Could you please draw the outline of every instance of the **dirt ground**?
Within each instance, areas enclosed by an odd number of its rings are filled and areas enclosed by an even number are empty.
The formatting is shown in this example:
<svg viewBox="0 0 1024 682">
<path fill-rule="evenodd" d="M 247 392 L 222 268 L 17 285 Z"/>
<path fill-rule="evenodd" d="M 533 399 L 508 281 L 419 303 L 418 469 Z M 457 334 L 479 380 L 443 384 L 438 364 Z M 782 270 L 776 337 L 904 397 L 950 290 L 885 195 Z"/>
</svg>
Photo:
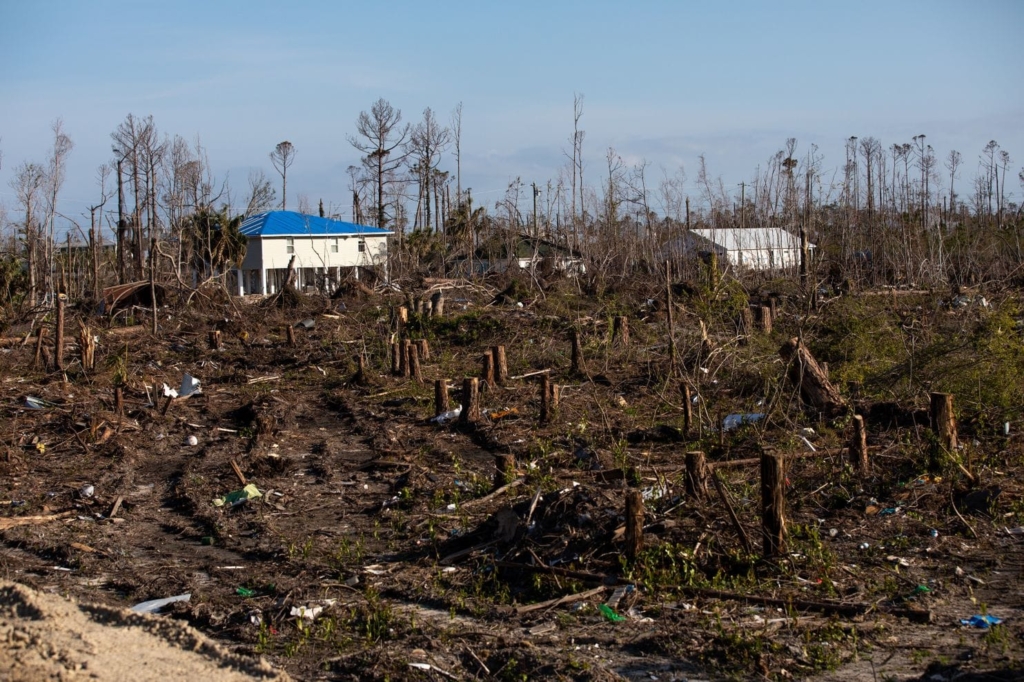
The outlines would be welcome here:
<svg viewBox="0 0 1024 682">
<path fill-rule="evenodd" d="M 83 371 L 71 346 L 65 372 L 33 367 L 34 341 L 0 347 L 0 579 L 0 635 L 13 679 L 142 679 L 165 656 L 176 658 L 168 677 L 292 679 L 706 680 L 729 679 L 904 680 L 1024 680 L 1024 534 L 1011 532 L 1024 524 L 1024 449 L 1016 431 L 965 419 L 960 429 L 977 483 L 968 485 L 957 467 L 928 470 L 929 435 L 909 405 L 890 409 L 847 396 L 868 419 L 872 472 L 860 476 L 848 464 L 849 417 L 828 420 L 807 412 L 786 382 L 777 349 L 799 324 L 799 310 L 782 311 L 770 336 L 749 340 L 713 327 L 707 340 L 684 310 L 677 316 L 680 372 L 695 388 L 695 425 L 684 434 L 680 377 L 668 370 L 664 315 L 629 307 L 631 340 L 611 339 L 608 309 L 597 302 L 511 301 L 490 306 L 493 290 L 451 289 L 444 318 L 411 314 L 405 333 L 430 344 L 421 382 L 392 375 L 390 348 L 399 296 L 340 301 L 306 300 L 293 305 L 210 303 L 163 311 L 157 338 L 142 329 L 112 330 L 93 320 L 99 342 L 96 370 Z M 685 494 L 683 453 L 702 449 L 711 462 L 757 458 L 765 445 L 785 453 L 788 545 L 781 557 L 761 558 L 759 470 L 756 464 L 716 468 L 751 546 L 747 552 L 714 486 L 706 498 Z M 459 404 L 462 377 L 479 376 L 481 355 L 494 344 L 506 345 L 509 379 L 481 392 L 485 414 L 478 423 L 434 423 L 434 379 L 450 381 L 452 406 Z M 634 561 L 624 558 L 624 497 L 630 489 L 644 497 L 644 548 Z M 561 389 L 559 404 L 548 423 L 539 423 L 538 373 L 544 369 Z M 202 392 L 166 405 L 161 385 L 178 387 L 187 372 L 201 381 Z M 126 615 L 124 609 L 142 601 L 191 594 L 153 616 Z M 718 434 L 722 415 L 764 411 L 768 419 Z M 570 372 L 569 327 L 582 329 L 584 367 Z M 991 614 L 1004 622 L 986 629 L 961 625 L 960 619 Z M 259 490 L 259 498 L 214 504 L 245 486 Z M 514 470 L 498 474 L 495 455 L 514 455 Z M 363 381 L 355 378 L 358 353 L 368 362 Z M 220 330 L 222 349 L 210 350 L 208 333 Z M 294 329 L 295 345 L 288 345 L 283 327 L 310 320 Z M 31 332 L 25 324 L 5 333 L 9 339 Z M 115 387 L 123 389 L 123 411 L 117 414 Z"/>
</svg>

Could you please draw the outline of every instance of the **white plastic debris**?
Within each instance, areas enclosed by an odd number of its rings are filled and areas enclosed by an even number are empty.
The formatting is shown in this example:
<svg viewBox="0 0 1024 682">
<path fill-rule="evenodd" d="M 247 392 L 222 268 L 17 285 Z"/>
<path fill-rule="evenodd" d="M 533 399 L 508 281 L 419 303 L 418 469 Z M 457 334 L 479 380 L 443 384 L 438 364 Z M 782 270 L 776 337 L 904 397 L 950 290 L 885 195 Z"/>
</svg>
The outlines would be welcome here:
<svg viewBox="0 0 1024 682">
<path fill-rule="evenodd" d="M 443 424 L 447 423 L 459 417 L 462 410 L 462 405 L 460 404 L 455 408 L 434 417 L 429 420 L 430 423 Z"/>
<path fill-rule="evenodd" d="M 186 439 L 186 443 L 190 446 L 194 446 L 198 445 L 198 438 L 194 435 L 189 435 Z"/>
<path fill-rule="evenodd" d="M 187 373 L 185 373 L 182 379 L 181 385 L 178 391 L 178 396 L 183 398 L 193 394 L 197 394 L 201 393 L 201 384 L 200 380 Z"/>
<path fill-rule="evenodd" d="M 180 395 L 176 390 L 171 388 L 168 384 L 164 383 L 162 385 L 162 396 L 172 398 L 176 398 Z"/>
<path fill-rule="evenodd" d="M 764 419 L 765 414 L 761 413 L 746 413 L 742 414 L 731 414 L 726 416 L 723 420 L 722 428 L 726 431 L 734 429 L 745 424 L 752 424 Z"/>
<path fill-rule="evenodd" d="M 311 621 L 312 621 L 323 611 L 324 607 L 319 605 L 317 606 L 299 606 L 291 608 L 290 615 L 296 617 Z"/>
<path fill-rule="evenodd" d="M 137 613 L 155 613 L 167 605 L 177 602 L 188 602 L 191 597 L 190 593 L 180 595 L 142 602 L 133 606 L 130 610 Z"/>
<path fill-rule="evenodd" d="M 95 493 L 95 489 L 93 485 L 87 484 L 82 487 L 79 492 L 82 498 L 91 498 Z"/>
</svg>

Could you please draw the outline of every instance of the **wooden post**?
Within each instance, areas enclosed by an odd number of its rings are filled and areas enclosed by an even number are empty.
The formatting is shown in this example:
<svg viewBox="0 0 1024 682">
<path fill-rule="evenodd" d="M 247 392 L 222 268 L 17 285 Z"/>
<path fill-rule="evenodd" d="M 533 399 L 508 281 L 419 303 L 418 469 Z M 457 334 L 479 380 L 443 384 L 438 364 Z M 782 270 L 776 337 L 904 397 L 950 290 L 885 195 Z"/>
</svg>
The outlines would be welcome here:
<svg viewBox="0 0 1024 682">
<path fill-rule="evenodd" d="M 495 454 L 495 460 L 496 470 L 494 478 L 494 487 L 498 488 L 506 484 L 512 480 L 515 475 L 515 456 L 512 454 Z"/>
<path fill-rule="evenodd" d="M 91 329 L 80 322 L 79 346 L 80 348 L 80 358 L 83 369 L 89 371 L 93 370 L 95 365 L 95 338 L 92 334 Z"/>
<path fill-rule="evenodd" d="M 629 345 L 629 318 L 624 316 L 616 316 L 613 320 L 613 328 L 612 337 L 613 343 L 616 339 L 624 347 Z"/>
<path fill-rule="evenodd" d="M 391 342 L 391 370 L 393 375 L 400 376 L 401 372 L 400 344 L 397 342 Z"/>
<path fill-rule="evenodd" d="M 434 384 L 434 392 L 435 416 L 442 414 L 450 410 L 450 403 L 448 390 L 446 380 L 442 379 L 437 379 Z"/>
<path fill-rule="evenodd" d="M 42 365 L 43 355 L 43 345 L 45 334 L 45 328 L 41 326 L 37 329 L 37 336 L 33 363 L 33 367 L 39 367 Z"/>
<path fill-rule="evenodd" d="M 626 526 L 625 531 L 625 552 L 628 559 L 634 561 L 643 549 L 643 525 L 645 510 L 641 491 L 630 490 L 626 492 L 625 507 Z"/>
<path fill-rule="evenodd" d="M 685 459 L 686 476 L 685 481 L 685 488 L 687 496 L 691 496 L 697 500 L 704 500 L 708 494 L 707 477 L 708 479 L 708 469 L 705 454 L 700 451 L 686 452 Z"/>
<path fill-rule="evenodd" d="M 287 345 L 293 348 L 296 344 L 295 332 L 293 326 L 289 324 L 286 328 Z"/>
<path fill-rule="evenodd" d="M 445 301 L 443 292 L 438 290 L 432 297 L 431 301 L 432 305 L 431 314 L 432 317 L 442 317 L 444 313 L 444 305 Z"/>
<path fill-rule="evenodd" d="M 460 416 L 460 423 L 465 424 L 477 423 L 481 418 L 479 399 L 479 383 L 477 378 L 474 377 L 470 378 L 465 378 L 463 382 L 463 406 Z"/>
<path fill-rule="evenodd" d="M 545 424 L 549 422 L 551 417 L 550 392 L 550 380 L 547 374 L 542 374 L 540 380 L 540 423 Z"/>
<path fill-rule="evenodd" d="M 504 345 L 496 345 L 491 348 L 491 353 L 493 356 L 493 362 L 495 374 L 495 380 L 498 385 L 504 385 L 507 380 L 508 376 L 506 353 Z"/>
<path fill-rule="evenodd" d="M 549 382 L 549 408 L 552 414 L 557 413 L 559 406 L 561 386 Z"/>
<path fill-rule="evenodd" d="M 115 411 L 118 417 L 123 416 L 124 407 L 123 394 L 123 389 L 120 387 L 116 387 L 114 390 L 114 395 Z"/>
<path fill-rule="evenodd" d="M 579 374 L 583 365 L 582 352 L 579 332 L 576 328 L 571 331 L 571 365 L 570 370 L 571 374 Z"/>
<path fill-rule="evenodd" d="M 953 395 L 945 393 L 931 393 L 930 400 L 930 416 L 933 429 L 937 436 L 940 447 L 948 452 L 953 452 L 958 448 L 957 430 L 953 408 Z"/>
<path fill-rule="evenodd" d="M 481 375 L 482 388 L 490 389 L 495 386 L 495 377 L 494 358 L 489 349 L 482 357 L 482 377 Z"/>
<path fill-rule="evenodd" d="M 867 449 L 866 431 L 864 419 L 860 414 L 853 417 L 853 434 L 849 448 L 849 454 L 851 466 L 862 475 L 866 475 L 869 471 L 868 448 Z"/>
<path fill-rule="evenodd" d="M 692 394 L 690 386 L 684 382 L 681 386 L 681 391 L 684 404 L 684 437 L 688 437 L 692 428 Z"/>
<path fill-rule="evenodd" d="M 665 271 L 666 293 L 667 325 L 670 371 L 670 375 L 674 375 L 676 367 L 676 349 L 674 337 L 674 319 L 672 299 L 671 278 L 671 262 L 665 259 L 664 266 Z"/>
<path fill-rule="evenodd" d="M 762 454 L 760 463 L 762 508 L 763 544 L 763 556 L 768 557 L 777 556 L 785 551 L 785 469 L 783 456 L 766 449 Z"/>
<path fill-rule="evenodd" d="M 423 338 L 418 340 L 417 344 L 419 348 L 419 352 L 420 360 L 425 362 L 430 359 L 429 344 L 427 339 Z"/>
<path fill-rule="evenodd" d="M 222 335 L 220 330 L 211 330 L 208 334 L 208 344 L 210 350 L 219 350 L 221 346 L 221 339 Z"/>
<path fill-rule="evenodd" d="M 409 358 L 408 356 L 409 373 L 412 379 L 418 382 L 422 382 L 422 377 L 419 359 L 419 346 L 416 344 L 409 344 L 408 348 Z"/>
<path fill-rule="evenodd" d="M 63 371 L 65 368 L 63 355 L 64 345 L 64 326 L 65 316 L 66 294 L 61 293 L 57 295 L 56 308 L 55 332 L 54 355 L 54 365 L 57 370 Z"/>
</svg>

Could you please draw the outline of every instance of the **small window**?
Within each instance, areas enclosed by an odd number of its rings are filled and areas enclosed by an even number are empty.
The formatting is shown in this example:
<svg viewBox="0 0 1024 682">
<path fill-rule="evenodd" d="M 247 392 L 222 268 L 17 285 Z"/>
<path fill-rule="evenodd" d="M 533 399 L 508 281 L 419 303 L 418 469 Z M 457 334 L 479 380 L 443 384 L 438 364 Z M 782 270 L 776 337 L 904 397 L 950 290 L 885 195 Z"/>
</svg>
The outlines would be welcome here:
<svg viewBox="0 0 1024 682">
<path fill-rule="evenodd" d="M 333 238 L 331 244 L 331 252 L 334 253 L 338 253 L 339 251 L 339 239 L 337 238 Z"/>
<path fill-rule="evenodd" d="M 287 238 L 286 243 L 286 254 L 295 254 L 294 238 Z"/>
<path fill-rule="evenodd" d="M 364 239 L 359 239 L 358 244 L 358 252 L 361 253 L 365 253 L 366 251 L 366 243 Z"/>
</svg>

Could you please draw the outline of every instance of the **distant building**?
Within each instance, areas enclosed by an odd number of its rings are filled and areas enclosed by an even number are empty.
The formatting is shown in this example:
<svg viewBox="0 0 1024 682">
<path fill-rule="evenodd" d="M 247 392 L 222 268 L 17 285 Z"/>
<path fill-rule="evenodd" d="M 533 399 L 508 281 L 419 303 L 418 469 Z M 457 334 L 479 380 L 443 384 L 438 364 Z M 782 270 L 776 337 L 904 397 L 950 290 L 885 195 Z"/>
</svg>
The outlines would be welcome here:
<svg viewBox="0 0 1024 682">
<path fill-rule="evenodd" d="M 684 235 L 666 244 L 665 250 L 668 257 L 708 257 L 714 252 L 720 262 L 741 269 L 761 271 L 797 267 L 800 261 L 800 238 L 782 228 L 759 227 L 755 228 L 725 228 L 713 229 L 707 228 L 691 229 Z M 813 250 L 814 246 L 809 244 L 809 249 Z"/>
<path fill-rule="evenodd" d="M 296 288 L 321 287 L 331 290 L 346 270 L 354 269 L 357 277 L 359 267 L 387 267 L 387 238 L 394 233 L 387 230 L 288 211 L 271 211 L 254 215 L 246 219 L 238 229 L 248 240 L 245 258 L 236 273 L 237 294 L 271 294 L 279 292 L 286 282 L 289 261 L 295 257 Z"/>
<path fill-rule="evenodd" d="M 498 234 L 489 239 L 474 251 L 473 268 L 475 274 L 494 273 L 501 273 L 511 270 L 534 270 L 544 276 L 556 273 L 562 273 L 572 275 L 583 275 L 586 269 L 580 254 L 571 249 L 545 239 L 524 234 Z M 467 259 L 464 255 L 455 260 L 455 269 L 464 273 L 468 266 Z"/>
</svg>

